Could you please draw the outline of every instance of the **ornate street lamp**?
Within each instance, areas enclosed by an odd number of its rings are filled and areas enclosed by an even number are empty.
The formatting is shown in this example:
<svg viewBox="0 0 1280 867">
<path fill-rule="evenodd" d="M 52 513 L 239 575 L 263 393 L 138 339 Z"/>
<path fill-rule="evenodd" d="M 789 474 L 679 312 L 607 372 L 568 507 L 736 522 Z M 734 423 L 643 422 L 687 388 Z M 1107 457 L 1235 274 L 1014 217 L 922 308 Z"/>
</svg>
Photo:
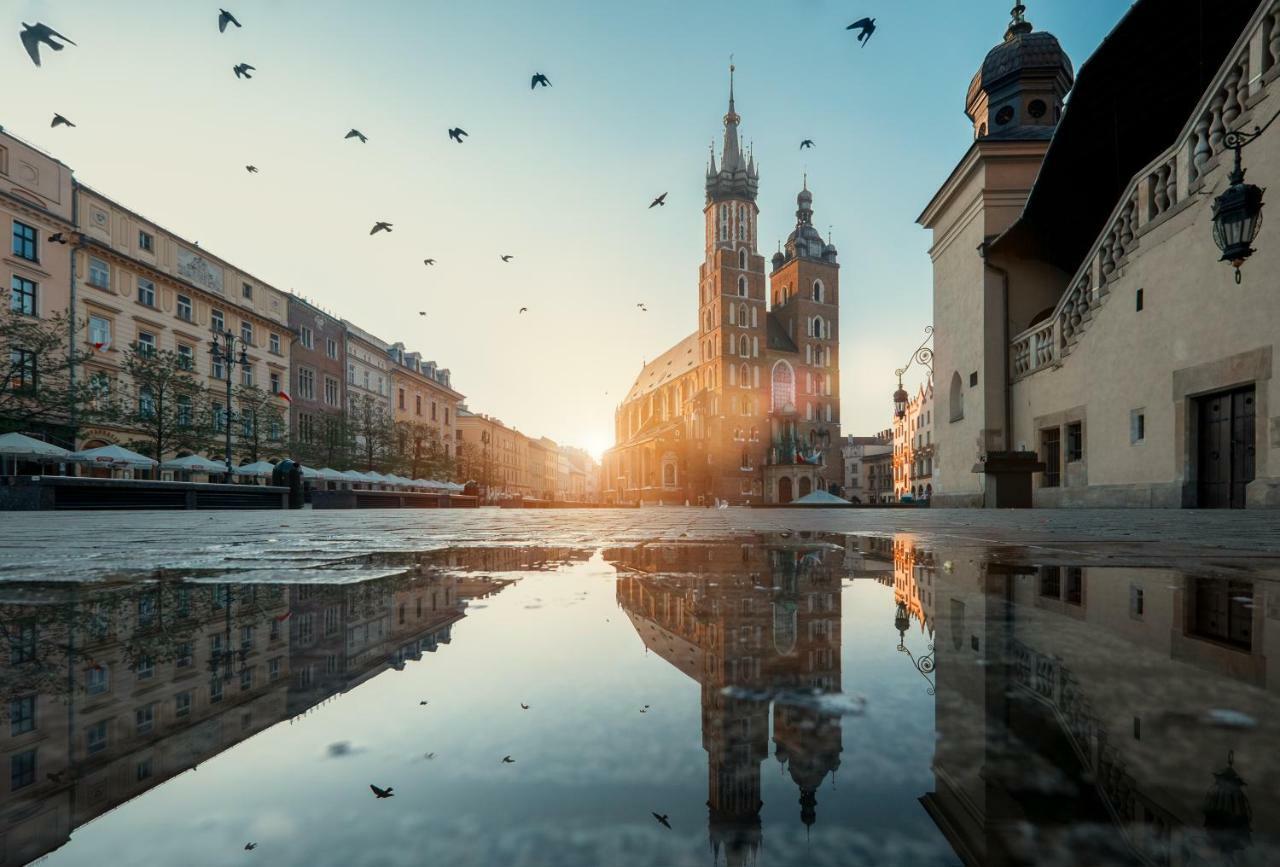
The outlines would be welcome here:
<svg viewBox="0 0 1280 867">
<path fill-rule="evenodd" d="M 1242 149 L 1260 136 L 1266 127 L 1255 127 L 1253 132 L 1237 131 L 1227 132 L 1223 145 L 1234 150 L 1234 167 L 1229 179 L 1229 186 L 1213 203 L 1213 234 L 1216 245 L 1223 252 L 1220 261 L 1228 262 L 1234 267 L 1236 284 L 1242 283 L 1241 266 L 1255 251 L 1252 246 L 1262 223 L 1263 189 L 1245 182 L 1245 173 L 1241 160 Z"/>
<path fill-rule="evenodd" d="M 912 665 L 925 680 L 928 685 L 927 694 L 931 696 L 936 694 L 936 686 L 931 676 L 935 666 L 935 646 L 932 642 L 928 644 L 928 653 L 918 659 L 905 644 L 905 634 L 910 625 L 910 617 L 905 601 L 899 601 L 896 607 L 894 625 L 899 634 L 899 640 L 896 650 L 907 655 Z"/>
<path fill-rule="evenodd" d="M 1214 783 L 1206 794 L 1203 804 L 1204 826 L 1212 845 L 1233 863 L 1235 854 L 1250 845 L 1252 809 L 1244 790 L 1246 783 L 1234 769 L 1234 751 L 1229 751 L 1227 759 L 1227 767 L 1213 773 Z"/>
<path fill-rule="evenodd" d="M 215 366 L 221 365 L 226 385 L 225 432 L 225 463 L 229 481 L 233 470 L 232 461 L 232 369 L 238 366 L 248 370 L 252 365 L 247 355 L 246 344 L 229 330 L 221 333 L 215 330 L 211 330 L 209 353 Z M 238 357 L 235 350 L 238 343 L 240 349 Z"/>
<path fill-rule="evenodd" d="M 925 329 L 926 338 L 922 343 L 912 354 L 907 364 L 894 372 L 898 379 L 898 387 L 893 396 L 895 417 L 899 419 L 905 418 L 909 396 L 902 384 L 902 377 L 913 364 L 918 363 L 925 367 L 929 372 L 931 378 L 933 374 L 932 363 L 934 352 L 927 345 L 931 339 L 934 331 L 933 325 L 928 325 Z"/>
</svg>

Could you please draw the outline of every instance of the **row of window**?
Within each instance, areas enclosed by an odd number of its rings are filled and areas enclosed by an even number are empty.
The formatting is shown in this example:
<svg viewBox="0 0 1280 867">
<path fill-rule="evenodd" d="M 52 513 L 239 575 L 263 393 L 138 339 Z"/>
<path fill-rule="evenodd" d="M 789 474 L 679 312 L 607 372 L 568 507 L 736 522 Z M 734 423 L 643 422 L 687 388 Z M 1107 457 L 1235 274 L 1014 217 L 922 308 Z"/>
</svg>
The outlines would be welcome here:
<svg viewBox="0 0 1280 867">
<path fill-rule="evenodd" d="M 415 414 L 420 417 L 423 415 L 423 399 L 421 394 L 414 394 Z M 400 410 L 406 410 L 406 392 L 404 388 L 399 387 L 397 405 Z M 437 401 L 433 400 L 430 403 L 430 420 L 435 421 L 439 420 Z M 449 408 L 446 404 L 443 408 L 443 421 L 445 425 L 451 424 Z"/>
<path fill-rule="evenodd" d="M 302 347 L 308 350 L 315 350 L 315 339 L 313 330 L 307 326 L 300 326 L 299 331 L 299 342 Z M 339 344 L 335 338 L 326 338 L 325 348 L 326 356 L 330 359 L 337 360 L 339 351 Z"/>
</svg>

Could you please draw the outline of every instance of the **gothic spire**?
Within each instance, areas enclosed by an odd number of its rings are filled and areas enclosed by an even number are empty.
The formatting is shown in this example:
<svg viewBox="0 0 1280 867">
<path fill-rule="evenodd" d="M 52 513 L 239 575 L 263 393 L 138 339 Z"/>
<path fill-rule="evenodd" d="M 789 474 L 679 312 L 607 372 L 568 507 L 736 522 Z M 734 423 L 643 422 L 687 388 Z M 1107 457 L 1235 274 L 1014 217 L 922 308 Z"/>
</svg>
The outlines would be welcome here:
<svg viewBox="0 0 1280 867">
<path fill-rule="evenodd" d="M 759 169 L 752 153 L 749 157 L 744 154 L 739 135 L 740 116 L 736 112 L 734 77 L 736 66 L 730 62 L 730 75 L 728 110 L 724 117 L 724 134 L 723 147 L 718 170 L 713 149 L 706 183 L 707 201 L 723 201 L 729 199 L 746 199 L 754 202 L 757 193 Z"/>
<path fill-rule="evenodd" d="M 722 164 L 725 169 L 732 171 L 741 167 L 742 163 L 738 129 L 741 118 L 735 111 L 734 88 L 734 77 L 735 67 L 731 62 L 730 69 L 730 82 L 728 111 L 724 117 L 724 124 L 725 128 Z"/>
</svg>

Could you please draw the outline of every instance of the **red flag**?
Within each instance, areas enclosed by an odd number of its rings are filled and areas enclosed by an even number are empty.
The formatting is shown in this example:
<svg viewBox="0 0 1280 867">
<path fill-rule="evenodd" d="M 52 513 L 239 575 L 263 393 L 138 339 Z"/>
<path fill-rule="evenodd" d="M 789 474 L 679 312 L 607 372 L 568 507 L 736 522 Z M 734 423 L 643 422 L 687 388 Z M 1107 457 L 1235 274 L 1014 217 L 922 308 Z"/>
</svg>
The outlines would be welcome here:
<svg viewBox="0 0 1280 867">
<path fill-rule="evenodd" d="M 96 342 L 92 344 L 94 349 L 98 351 L 105 351 L 109 344 L 105 342 Z"/>
<path fill-rule="evenodd" d="M 293 611 L 289 610 L 284 613 L 273 618 L 277 622 L 283 622 L 288 620 L 292 616 L 292 612 Z"/>
<path fill-rule="evenodd" d="M 276 396 L 283 399 L 287 402 L 291 403 L 291 398 L 289 394 L 283 390 L 277 392 Z"/>
</svg>

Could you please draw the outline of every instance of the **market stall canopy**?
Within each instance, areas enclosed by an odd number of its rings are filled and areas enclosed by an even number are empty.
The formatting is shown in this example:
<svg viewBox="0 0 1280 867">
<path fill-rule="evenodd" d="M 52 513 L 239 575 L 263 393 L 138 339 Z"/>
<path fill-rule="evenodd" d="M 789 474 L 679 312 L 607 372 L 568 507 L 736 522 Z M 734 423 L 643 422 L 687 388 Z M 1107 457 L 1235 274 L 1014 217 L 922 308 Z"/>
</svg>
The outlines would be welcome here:
<svg viewBox="0 0 1280 867">
<path fill-rule="evenodd" d="M 0 435 L 0 456 L 23 460 L 55 462 L 68 460 L 71 454 L 69 451 L 53 444 L 38 440 L 20 433 L 14 432 Z"/>
<path fill-rule="evenodd" d="M 167 461 L 160 465 L 160 469 L 208 473 L 226 473 L 226 465 L 195 454 L 188 456 Z"/>
<path fill-rule="evenodd" d="M 115 466 L 125 466 L 137 468 L 149 468 L 157 466 L 157 461 L 146 456 L 118 445 L 113 444 L 92 449 L 74 452 L 66 457 L 70 461 L 93 464 L 105 464 Z"/>
<path fill-rule="evenodd" d="M 267 461 L 259 461 L 238 467 L 233 470 L 234 474 L 242 476 L 270 477 L 274 469 L 274 464 Z"/>
<path fill-rule="evenodd" d="M 816 490 L 811 493 L 797 499 L 793 501 L 792 505 L 813 505 L 817 506 L 826 505 L 849 505 L 849 501 L 822 490 Z"/>
</svg>

